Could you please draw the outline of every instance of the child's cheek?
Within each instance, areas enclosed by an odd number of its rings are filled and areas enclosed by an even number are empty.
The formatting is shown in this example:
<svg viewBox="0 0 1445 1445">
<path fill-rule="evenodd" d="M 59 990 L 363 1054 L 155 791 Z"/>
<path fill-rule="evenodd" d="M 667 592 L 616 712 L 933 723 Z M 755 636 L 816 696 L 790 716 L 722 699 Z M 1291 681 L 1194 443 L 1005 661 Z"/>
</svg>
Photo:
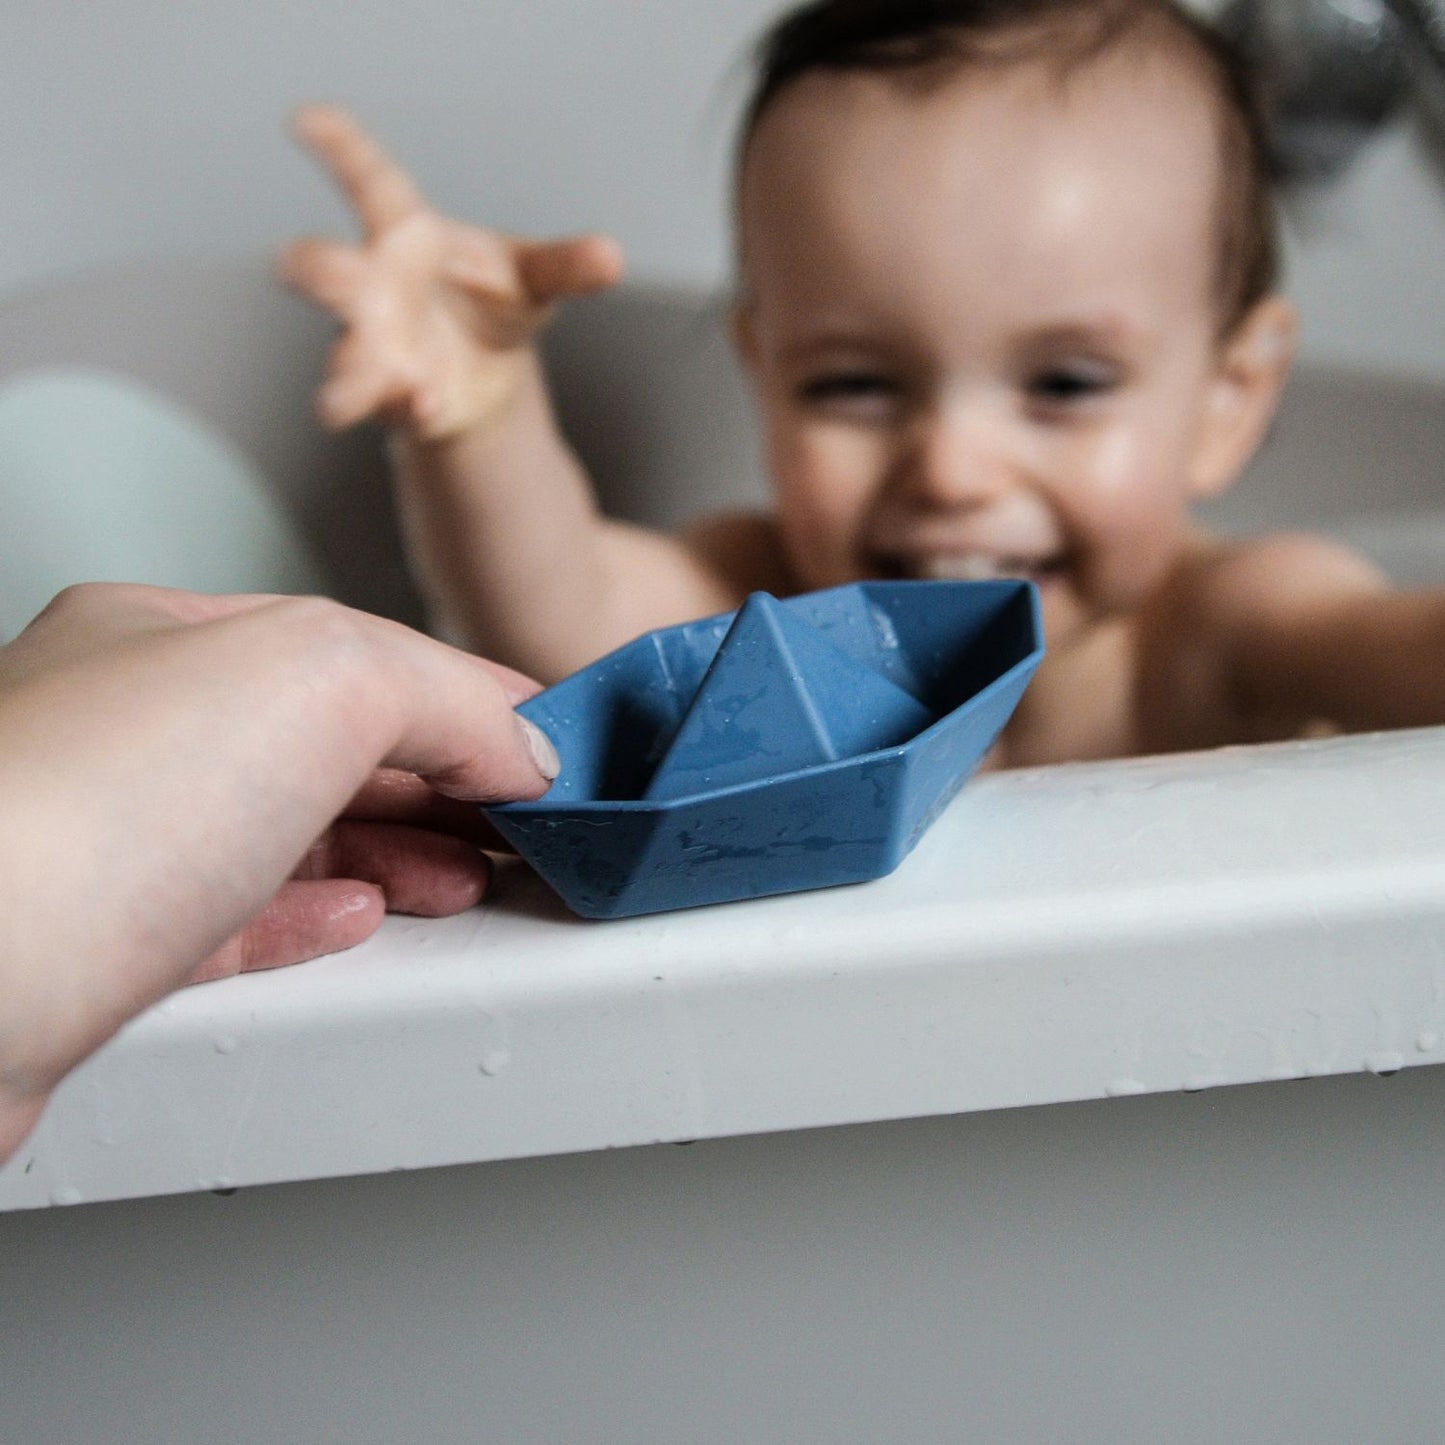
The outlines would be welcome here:
<svg viewBox="0 0 1445 1445">
<path fill-rule="evenodd" d="M 1130 605 L 1155 586 L 1174 559 L 1185 517 L 1179 459 L 1174 450 L 1146 431 L 1123 424 L 1100 430 L 1078 454 L 1070 496 L 1071 521 L 1086 544 L 1095 591 L 1113 605 Z"/>
<path fill-rule="evenodd" d="M 872 487 L 866 445 L 847 428 L 824 422 L 792 429 L 773 459 L 775 481 L 800 510 L 816 516 L 836 515 L 859 505 Z"/>
<path fill-rule="evenodd" d="M 1185 491 L 1179 458 L 1164 440 L 1135 427 L 1122 424 L 1105 429 L 1093 438 L 1079 461 L 1080 499 L 1096 525 L 1122 539 L 1130 537 L 1150 538 L 1173 532 L 1175 523 L 1182 517 L 1182 500 Z"/>
<path fill-rule="evenodd" d="M 864 524 L 879 484 L 866 442 L 842 428 L 819 426 L 795 433 L 784 445 L 776 448 L 771 460 L 780 516 L 795 566 L 808 586 L 822 586 L 855 579 Z"/>
<path fill-rule="evenodd" d="M 1142 448 L 1137 430 L 1125 422 L 1116 422 L 1083 439 L 1078 465 L 1084 493 L 1102 517 L 1110 517 L 1125 528 L 1151 510 L 1147 488 L 1140 479 L 1151 469 L 1143 464 Z"/>
</svg>

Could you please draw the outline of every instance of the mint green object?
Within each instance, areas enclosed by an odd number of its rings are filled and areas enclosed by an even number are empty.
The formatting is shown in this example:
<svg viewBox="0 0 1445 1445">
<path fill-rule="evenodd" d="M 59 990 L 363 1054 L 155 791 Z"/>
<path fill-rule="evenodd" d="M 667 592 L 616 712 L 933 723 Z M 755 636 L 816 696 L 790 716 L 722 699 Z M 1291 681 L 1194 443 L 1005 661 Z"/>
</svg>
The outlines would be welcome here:
<svg viewBox="0 0 1445 1445">
<path fill-rule="evenodd" d="M 164 397 L 125 378 L 89 369 L 47 369 L 21 373 L 0 385 L 0 642 L 16 635 L 55 593 L 74 582 L 95 580 L 141 582 L 208 592 L 314 593 L 328 591 L 326 577 L 296 526 L 247 457 L 204 422 Z"/>
</svg>

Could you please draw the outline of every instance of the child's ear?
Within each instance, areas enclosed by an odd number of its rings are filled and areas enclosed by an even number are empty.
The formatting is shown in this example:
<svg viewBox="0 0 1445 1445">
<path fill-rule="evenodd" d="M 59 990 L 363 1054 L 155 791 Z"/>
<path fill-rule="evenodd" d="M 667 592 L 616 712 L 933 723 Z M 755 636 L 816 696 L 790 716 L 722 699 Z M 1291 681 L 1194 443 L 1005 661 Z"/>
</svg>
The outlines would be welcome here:
<svg viewBox="0 0 1445 1445">
<path fill-rule="evenodd" d="M 1192 467 L 1191 494 L 1196 500 L 1219 495 L 1233 483 L 1258 448 L 1274 415 L 1295 354 L 1298 329 L 1297 313 L 1290 301 L 1273 294 L 1256 303 L 1222 344 L 1206 405 Z"/>
</svg>

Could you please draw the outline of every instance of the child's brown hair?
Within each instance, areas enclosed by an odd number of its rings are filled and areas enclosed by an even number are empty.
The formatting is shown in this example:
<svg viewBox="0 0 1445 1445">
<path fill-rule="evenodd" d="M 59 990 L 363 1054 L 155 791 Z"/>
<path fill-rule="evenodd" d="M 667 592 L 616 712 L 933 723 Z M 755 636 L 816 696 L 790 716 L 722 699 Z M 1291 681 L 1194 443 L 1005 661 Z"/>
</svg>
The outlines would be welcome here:
<svg viewBox="0 0 1445 1445">
<path fill-rule="evenodd" d="M 757 76 L 737 146 L 739 171 L 754 129 L 777 96 L 799 78 L 815 71 L 893 73 L 906 80 L 931 79 L 968 67 L 1047 59 L 1064 75 L 1100 55 L 1130 46 L 1147 55 L 1168 51 L 1192 70 L 1214 100 L 1218 122 L 1220 186 L 1215 291 L 1222 334 L 1227 334 L 1277 284 L 1278 244 L 1269 149 L 1251 75 L 1242 57 L 1222 35 L 1169 0 L 813 0 L 783 15 L 763 36 L 757 48 Z"/>
</svg>

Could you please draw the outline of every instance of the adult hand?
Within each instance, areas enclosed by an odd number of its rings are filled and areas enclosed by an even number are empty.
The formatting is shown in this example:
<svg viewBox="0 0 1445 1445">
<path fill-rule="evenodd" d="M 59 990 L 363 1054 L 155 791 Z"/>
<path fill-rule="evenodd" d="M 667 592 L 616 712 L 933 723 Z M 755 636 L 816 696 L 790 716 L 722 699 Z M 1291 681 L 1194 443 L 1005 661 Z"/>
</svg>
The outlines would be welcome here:
<svg viewBox="0 0 1445 1445">
<path fill-rule="evenodd" d="M 621 274 L 621 255 L 614 243 L 597 235 L 542 242 L 458 223 L 428 208 L 411 179 L 345 111 L 314 104 L 298 110 L 293 124 L 298 138 L 329 171 L 362 225 L 363 243 L 351 246 L 317 237 L 295 241 L 282 251 L 278 267 L 283 280 L 336 315 L 346 329 L 335 347 L 317 405 L 324 422 L 339 429 L 378 413 L 431 441 L 457 435 L 496 414 L 526 375 L 533 338 L 557 300 L 607 287 Z"/>
<path fill-rule="evenodd" d="M 0 656 L 0 1159 L 27 1133 L 59 1079 L 138 1010 L 187 981 L 292 961 L 353 943 L 377 927 L 385 903 L 410 912 L 443 913 L 470 906 L 486 886 L 486 862 L 464 836 L 475 827 L 469 802 L 537 797 L 557 773 L 556 757 L 545 737 L 511 711 L 536 685 L 519 675 L 390 623 L 316 598 L 212 597 L 140 586 L 91 584 L 63 592 Z"/>
</svg>

